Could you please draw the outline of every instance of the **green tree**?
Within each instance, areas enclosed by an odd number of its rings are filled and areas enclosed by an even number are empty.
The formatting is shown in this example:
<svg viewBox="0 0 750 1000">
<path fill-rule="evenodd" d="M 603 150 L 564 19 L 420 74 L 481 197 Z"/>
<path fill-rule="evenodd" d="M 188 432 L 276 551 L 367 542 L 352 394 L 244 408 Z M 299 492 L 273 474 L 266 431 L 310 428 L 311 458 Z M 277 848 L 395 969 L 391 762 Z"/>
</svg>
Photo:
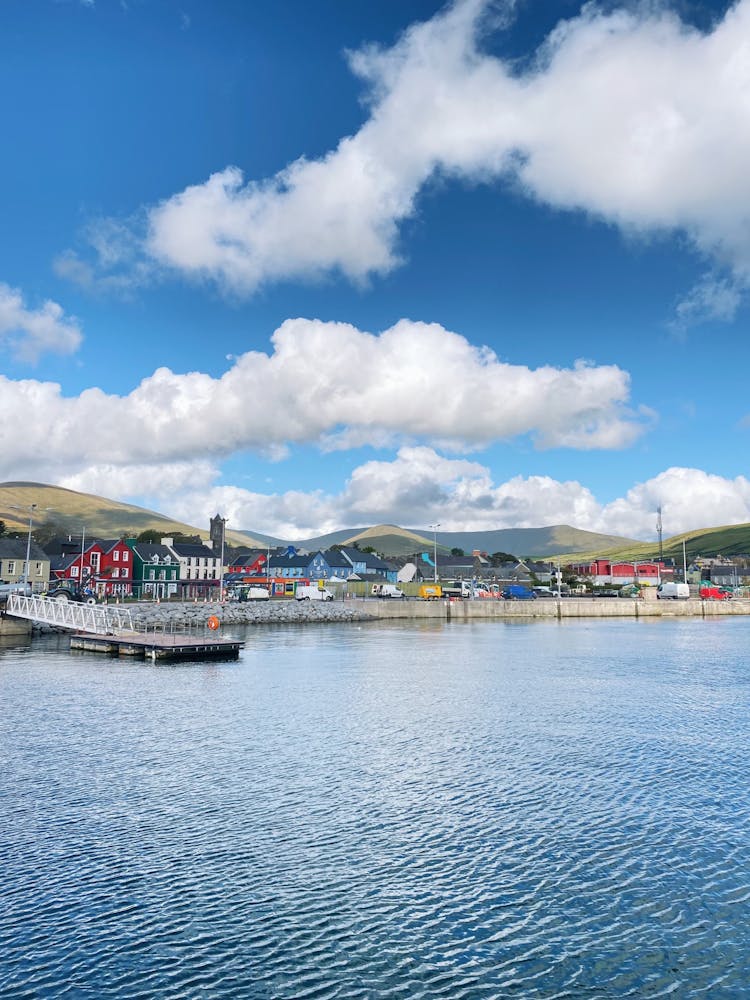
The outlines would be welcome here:
<svg viewBox="0 0 750 1000">
<path fill-rule="evenodd" d="M 150 528 L 141 532 L 136 538 L 136 542 L 147 544 L 158 544 L 161 542 L 161 538 L 165 536 L 164 532 L 158 529 Z"/>
<path fill-rule="evenodd" d="M 33 535 L 34 539 L 42 548 L 53 539 L 59 536 L 63 537 L 67 537 L 68 532 L 61 527 L 57 522 L 48 518 L 47 520 L 34 527 Z"/>
<path fill-rule="evenodd" d="M 465 553 L 463 549 L 459 547 L 455 547 L 451 549 L 451 555 L 455 557 L 464 557 Z"/>
<path fill-rule="evenodd" d="M 504 552 L 495 552 L 490 557 L 490 562 L 493 567 L 499 566 L 504 563 L 512 562 L 514 563 L 519 561 L 516 556 L 512 554 Z"/>
<path fill-rule="evenodd" d="M 170 530 L 166 528 L 161 529 L 155 528 L 144 529 L 137 537 L 135 541 L 148 544 L 159 544 L 164 536 L 172 538 L 175 542 L 195 544 L 200 543 L 200 536 L 190 535 L 178 530 Z"/>
<path fill-rule="evenodd" d="M 0 520 L 0 537 L 2 537 L 5 533 L 6 526 L 4 521 Z"/>
</svg>

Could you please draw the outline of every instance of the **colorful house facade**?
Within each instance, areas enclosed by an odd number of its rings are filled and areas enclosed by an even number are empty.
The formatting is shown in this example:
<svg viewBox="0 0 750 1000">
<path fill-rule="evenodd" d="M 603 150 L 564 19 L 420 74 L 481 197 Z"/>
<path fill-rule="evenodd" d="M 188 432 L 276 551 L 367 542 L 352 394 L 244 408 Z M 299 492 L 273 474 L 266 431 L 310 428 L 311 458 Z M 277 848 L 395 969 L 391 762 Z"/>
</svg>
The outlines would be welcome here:
<svg viewBox="0 0 750 1000">
<path fill-rule="evenodd" d="M 133 596 L 156 600 L 167 599 L 176 595 L 179 587 L 180 566 L 178 557 L 166 545 L 151 543 L 142 543 L 129 538 L 127 544 L 132 553 L 133 573 Z"/>
<path fill-rule="evenodd" d="M 90 588 L 99 598 L 112 597 L 127 597 L 132 595 L 133 577 L 133 560 L 131 551 L 123 539 L 90 539 L 69 537 L 65 539 L 53 539 L 48 546 L 51 562 L 50 580 L 65 580 L 83 588 Z"/>
</svg>

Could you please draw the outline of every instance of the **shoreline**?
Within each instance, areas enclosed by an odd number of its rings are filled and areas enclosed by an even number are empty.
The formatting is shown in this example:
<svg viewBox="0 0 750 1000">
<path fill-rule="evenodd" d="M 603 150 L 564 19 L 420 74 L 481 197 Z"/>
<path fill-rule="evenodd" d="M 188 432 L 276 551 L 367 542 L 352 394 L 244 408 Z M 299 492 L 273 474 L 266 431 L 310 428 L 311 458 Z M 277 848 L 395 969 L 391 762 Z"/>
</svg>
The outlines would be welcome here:
<svg viewBox="0 0 750 1000">
<path fill-rule="evenodd" d="M 671 618 L 675 617 L 708 618 L 742 615 L 750 615 L 750 599 L 715 601 L 698 599 L 670 600 L 568 598 L 527 601 L 453 600 L 425 601 L 351 598 L 329 602 L 299 602 L 288 600 L 239 603 L 188 603 L 136 605 L 132 608 L 134 621 L 146 626 L 170 625 L 195 628 L 205 626 L 209 617 L 216 616 L 222 625 L 283 624 L 325 622 L 354 622 L 388 620 L 432 620 L 455 621 L 484 620 L 610 618 Z"/>
<path fill-rule="evenodd" d="M 750 599 L 716 601 L 693 598 L 685 600 L 565 598 L 526 601 L 454 600 L 398 600 L 363 598 L 347 598 L 330 602 L 278 600 L 238 603 L 205 602 L 143 603 L 128 605 L 136 628 L 156 631 L 209 632 L 208 618 L 218 618 L 219 627 L 329 623 L 357 623 L 381 621 L 407 621 L 464 622 L 484 620 L 511 621 L 623 618 L 710 618 L 750 615 Z M 32 629 L 30 622 L 3 615 L 0 619 L 0 637 L 14 638 L 31 637 Z"/>
</svg>

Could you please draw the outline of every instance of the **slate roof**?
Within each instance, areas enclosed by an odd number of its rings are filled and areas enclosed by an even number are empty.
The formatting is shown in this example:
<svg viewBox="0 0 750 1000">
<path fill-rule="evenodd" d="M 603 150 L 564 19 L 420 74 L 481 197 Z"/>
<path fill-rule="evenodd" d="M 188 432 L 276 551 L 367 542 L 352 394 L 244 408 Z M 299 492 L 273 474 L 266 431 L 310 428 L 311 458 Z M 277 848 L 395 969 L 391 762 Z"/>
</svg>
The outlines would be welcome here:
<svg viewBox="0 0 750 1000">
<path fill-rule="evenodd" d="M 363 562 L 368 570 L 375 571 L 382 571 L 389 568 L 387 563 L 376 554 L 367 552 L 351 547 L 345 547 L 341 549 L 342 555 L 353 563 L 356 562 Z"/>
<path fill-rule="evenodd" d="M 18 538 L 6 538 L 0 538 L 0 559 L 19 559 L 25 562 L 28 539 Z M 49 559 L 49 555 L 32 539 L 30 549 L 30 560 L 39 561 L 45 561 Z"/>
<path fill-rule="evenodd" d="M 204 544 L 175 542 L 170 548 L 179 556 L 190 558 L 207 558 L 213 559 L 218 558 L 211 548 Z"/>
<path fill-rule="evenodd" d="M 136 543 L 132 547 L 141 560 L 147 563 L 152 562 L 154 556 L 157 556 L 160 562 L 164 561 L 168 557 L 171 561 L 173 557 L 171 550 L 166 546 L 156 543 Z"/>
</svg>

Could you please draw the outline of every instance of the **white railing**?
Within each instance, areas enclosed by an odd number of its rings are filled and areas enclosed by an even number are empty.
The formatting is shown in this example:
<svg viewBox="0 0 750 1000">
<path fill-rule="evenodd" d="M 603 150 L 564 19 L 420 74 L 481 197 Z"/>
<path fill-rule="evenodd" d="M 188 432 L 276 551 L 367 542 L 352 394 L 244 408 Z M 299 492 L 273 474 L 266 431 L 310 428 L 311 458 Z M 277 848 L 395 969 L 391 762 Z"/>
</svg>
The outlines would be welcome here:
<svg viewBox="0 0 750 1000">
<path fill-rule="evenodd" d="M 106 635 L 133 630 L 131 610 L 117 607 L 92 605 L 37 596 L 28 596 L 13 594 L 8 597 L 6 612 L 9 615 L 60 628 Z"/>
</svg>

